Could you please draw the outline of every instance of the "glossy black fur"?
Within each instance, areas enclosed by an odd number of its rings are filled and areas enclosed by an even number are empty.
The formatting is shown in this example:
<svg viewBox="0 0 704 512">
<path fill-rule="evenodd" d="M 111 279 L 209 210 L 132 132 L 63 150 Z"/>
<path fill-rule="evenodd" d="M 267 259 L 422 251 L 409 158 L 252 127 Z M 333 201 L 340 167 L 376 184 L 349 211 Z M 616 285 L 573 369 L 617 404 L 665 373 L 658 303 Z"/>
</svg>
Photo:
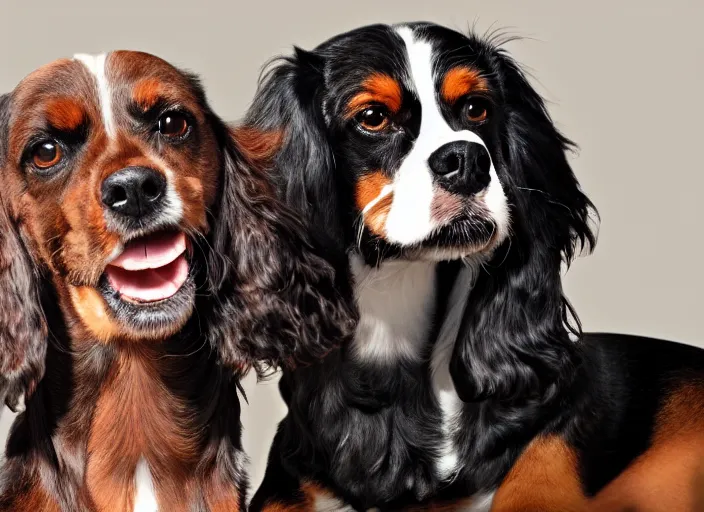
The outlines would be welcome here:
<svg viewBox="0 0 704 512">
<path fill-rule="evenodd" d="M 590 333 L 583 336 L 576 352 L 580 362 L 559 404 L 553 407 L 529 408 L 489 401 L 465 405 L 465 467 L 453 484 L 437 482 L 430 477 L 430 466 L 426 466 L 425 499 L 449 500 L 458 499 L 498 486 L 528 441 L 538 434 L 556 433 L 577 449 L 583 489 L 590 496 L 599 491 L 650 446 L 656 415 L 671 392 L 685 382 L 704 382 L 704 351 L 695 347 L 649 338 L 611 334 Z M 412 407 L 413 418 L 405 418 L 406 435 L 424 419 L 438 421 L 434 407 L 422 389 L 422 382 L 400 389 L 385 401 L 394 400 L 393 404 L 379 402 L 370 409 L 371 393 L 365 389 L 367 402 L 360 405 L 358 397 L 330 390 L 354 375 L 337 376 L 330 361 L 327 373 L 299 372 L 293 379 L 290 374 L 281 385 L 282 395 L 293 410 L 280 426 L 271 450 L 265 479 L 253 499 L 249 510 L 260 510 L 266 502 L 298 503 L 300 483 L 306 480 L 316 480 L 362 512 L 373 504 L 386 512 L 419 503 L 414 491 L 405 491 L 401 479 L 414 470 L 423 471 L 423 449 L 432 443 L 417 432 L 418 437 L 406 440 L 416 451 L 410 450 L 407 462 L 382 467 L 386 476 L 382 482 L 371 476 L 377 459 L 353 459 L 342 468 L 331 466 L 325 454 L 336 448 L 341 436 L 353 436 L 350 444 L 369 446 L 369 452 L 386 453 L 391 450 L 386 442 L 393 426 L 398 436 L 402 409 Z M 349 417 L 367 413 L 397 417 L 386 429 L 365 431 L 359 422 L 351 424 Z M 501 437 L 502 446 L 492 445 L 492 437 Z M 341 475 L 353 475 L 353 480 L 338 480 Z M 325 389 L 314 391 L 325 380 Z M 364 425 L 370 427 L 371 418 Z"/>
<path fill-rule="evenodd" d="M 565 156 L 572 144 L 555 129 L 543 102 L 514 61 L 504 51 L 476 35 L 467 36 L 433 25 L 414 24 L 444 57 L 437 64 L 437 74 L 461 63 L 480 68 L 491 84 L 493 122 L 478 129 L 489 148 L 511 208 L 511 233 L 481 270 L 469 298 L 451 362 L 451 377 L 464 404 L 456 444 L 462 466 L 451 481 L 440 481 L 433 470 L 439 444 L 440 411 L 430 383 L 429 359 L 419 363 L 374 364 L 349 357 L 346 348 L 327 357 L 322 364 L 285 372 L 279 389 L 290 410 L 280 426 L 271 451 L 267 474 L 250 507 L 255 511 L 274 501 L 297 503 L 301 481 L 316 481 L 359 510 L 375 506 L 387 511 L 433 498 L 453 499 L 496 488 L 528 442 L 540 433 L 556 432 L 584 452 L 581 462 L 586 491 L 594 494 L 647 446 L 654 413 L 662 403 L 663 394 L 680 380 L 704 376 L 704 353 L 697 349 L 653 340 L 612 335 L 584 335 L 579 342 L 570 341 L 570 334 L 581 335 L 581 327 L 561 289 L 561 265 L 570 262 L 580 248 L 590 249 L 596 241 L 588 222 L 593 206 L 581 190 Z M 383 71 L 402 80 L 407 74 L 402 42 L 388 26 L 375 25 L 337 36 L 310 52 L 296 49 L 294 56 L 276 62 L 265 78 L 246 121 L 257 128 L 285 130 L 286 140 L 276 160 L 281 194 L 308 222 L 313 235 L 326 244 L 332 259 L 344 260 L 349 252 L 358 251 L 369 265 L 404 256 L 404 251 L 365 231 L 358 245 L 358 213 L 352 196 L 356 179 L 364 169 L 396 170 L 418 134 L 411 124 L 404 133 L 371 140 L 342 119 L 343 106 L 370 72 Z M 439 299 L 434 318 L 440 320 L 459 265 L 445 262 L 438 267 Z M 443 112 L 451 127 L 453 113 Z M 428 358 L 435 339 L 428 339 Z M 410 111 L 420 106 L 411 99 Z"/>
</svg>

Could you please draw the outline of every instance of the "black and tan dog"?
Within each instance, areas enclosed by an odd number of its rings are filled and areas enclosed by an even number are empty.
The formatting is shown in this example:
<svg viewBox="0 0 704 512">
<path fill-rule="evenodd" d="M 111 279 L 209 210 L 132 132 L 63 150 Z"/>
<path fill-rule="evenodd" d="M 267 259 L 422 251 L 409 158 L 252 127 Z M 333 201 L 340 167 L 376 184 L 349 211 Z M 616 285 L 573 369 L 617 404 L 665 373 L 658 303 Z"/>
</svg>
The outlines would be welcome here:
<svg viewBox="0 0 704 512">
<path fill-rule="evenodd" d="M 571 261 L 578 248 L 590 248 L 596 240 L 589 223 L 592 205 L 579 186 L 564 154 L 571 143 L 556 130 L 542 101 L 513 60 L 492 41 L 424 23 L 393 26 L 377 25 L 351 31 L 273 64 L 245 121 L 250 128 L 286 134 L 276 160 L 279 192 L 309 224 L 310 231 L 328 248 L 330 257 L 348 261 L 361 318 L 353 338 L 319 365 L 285 372 L 280 389 L 289 409 L 274 442 L 265 479 L 250 507 L 255 511 L 379 510 L 528 511 L 703 511 L 704 503 L 704 351 L 679 344 L 619 335 L 584 335 L 561 287 L 561 266 Z"/>
<path fill-rule="evenodd" d="M 212 112 L 196 79 L 153 56 L 133 51 L 57 61 L 32 73 L 10 94 L 0 99 L 0 393 L 11 406 L 27 393 L 26 409 L 13 426 L 0 476 L 0 510 L 11 512 L 123 512 L 155 510 L 193 512 L 244 510 L 246 483 L 237 387 L 240 374 L 259 362 L 291 364 L 320 357 L 352 327 L 352 317 L 333 283 L 333 269 L 308 246 L 299 222 L 276 197 L 264 173 L 267 154 L 279 142 L 275 135 L 241 131 L 234 136 Z"/>
</svg>

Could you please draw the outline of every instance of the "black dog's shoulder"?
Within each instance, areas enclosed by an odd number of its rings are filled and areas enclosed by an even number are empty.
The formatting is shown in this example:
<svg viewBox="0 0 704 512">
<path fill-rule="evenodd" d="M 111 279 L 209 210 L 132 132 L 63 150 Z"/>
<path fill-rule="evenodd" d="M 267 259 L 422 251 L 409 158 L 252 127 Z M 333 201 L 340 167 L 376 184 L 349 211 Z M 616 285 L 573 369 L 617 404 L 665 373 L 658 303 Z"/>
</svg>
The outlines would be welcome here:
<svg viewBox="0 0 704 512">
<path fill-rule="evenodd" d="M 586 379 L 584 407 L 573 419 L 575 428 L 568 436 L 580 452 L 580 464 L 585 491 L 591 495 L 599 491 L 637 458 L 652 448 L 656 436 L 668 435 L 674 415 L 681 418 L 704 422 L 704 349 L 679 343 L 638 336 L 601 333 L 588 333 L 582 339 L 584 375 Z M 687 394 L 686 403 L 680 398 Z"/>
<path fill-rule="evenodd" d="M 699 347 L 678 342 L 642 336 L 610 333 L 585 333 L 581 341 L 587 351 L 593 353 L 600 353 L 602 357 L 620 357 L 622 363 L 627 365 L 637 372 L 650 371 L 663 376 L 676 376 L 679 372 L 686 371 L 704 372 L 704 350 Z"/>
</svg>

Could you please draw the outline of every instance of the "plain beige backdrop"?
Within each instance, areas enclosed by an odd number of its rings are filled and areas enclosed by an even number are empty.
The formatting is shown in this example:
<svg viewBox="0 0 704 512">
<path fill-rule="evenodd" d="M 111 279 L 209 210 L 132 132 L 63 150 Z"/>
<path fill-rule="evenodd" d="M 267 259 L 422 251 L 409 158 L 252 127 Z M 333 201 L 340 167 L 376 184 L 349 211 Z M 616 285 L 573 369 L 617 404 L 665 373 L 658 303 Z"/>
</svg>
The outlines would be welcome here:
<svg viewBox="0 0 704 512">
<path fill-rule="evenodd" d="M 234 2 L 223 1 L 140 0 L 92 1 L 0 0 L 0 93 L 10 91 L 23 76 L 47 62 L 79 52 L 95 53 L 115 49 L 136 49 L 150 52 L 201 75 L 213 108 L 228 121 L 240 118 L 254 93 L 261 65 L 272 56 L 289 52 L 293 43 L 308 49 L 335 34 L 367 23 L 421 20 L 435 21 L 465 32 L 474 23 L 479 31 L 500 27 L 525 38 L 507 46 L 533 76 L 535 84 L 548 101 L 556 123 L 581 149 L 573 158 L 574 168 L 585 190 L 599 208 L 602 218 L 599 241 L 595 254 L 577 261 L 566 276 L 566 288 L 587 330 L 605 330 L 652 335 L 704 346 L 703 206 L 704 180 L 704 0 L 595 0 L 578 2 L 563 0 L 398 0 L 307 0 Z M 274 383 L 256 386 L 250 377 L 246 383 L 250 405 L 244 407 L 245 446 L 252 459 L 251 475 L 255 489 L 263 473 L 269 441 L 284 411 Z M 0 441 L 4 438 L 11 415 L 5 411 L 0 424 Z"/>
</svg>

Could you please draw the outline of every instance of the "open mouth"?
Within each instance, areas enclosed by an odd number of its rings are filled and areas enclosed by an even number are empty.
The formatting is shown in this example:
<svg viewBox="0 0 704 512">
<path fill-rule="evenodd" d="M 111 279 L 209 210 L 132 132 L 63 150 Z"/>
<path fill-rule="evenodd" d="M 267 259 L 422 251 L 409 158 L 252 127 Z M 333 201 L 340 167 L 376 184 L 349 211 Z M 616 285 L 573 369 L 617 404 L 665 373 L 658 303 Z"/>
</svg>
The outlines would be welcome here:
<svg viewBox="0 0 704 512">
<path fill-rule="evenodd" d="M 175 295 L 188 279 L 189 265 L 186 257 L 187 241 L 184 232 L 157 232 L 135 239 L 127 243 L 122 253 L 106 267 L 105 274 L 111 287 L 125 300 L 138 303 L 152 303 L 167 299 Z"/>
</svg>

